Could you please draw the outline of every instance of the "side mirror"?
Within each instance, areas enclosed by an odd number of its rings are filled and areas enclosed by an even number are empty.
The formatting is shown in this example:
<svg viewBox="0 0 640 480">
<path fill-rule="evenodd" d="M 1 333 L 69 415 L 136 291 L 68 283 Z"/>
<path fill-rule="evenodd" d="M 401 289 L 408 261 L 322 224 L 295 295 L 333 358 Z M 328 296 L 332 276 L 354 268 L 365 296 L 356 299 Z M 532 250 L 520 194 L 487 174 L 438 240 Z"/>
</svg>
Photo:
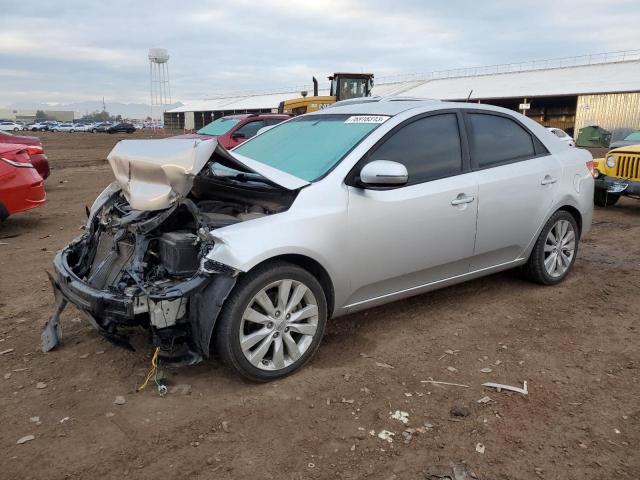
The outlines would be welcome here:
<svg viewBox="0 0 640 480">
<path fill-rule="evenodd" d="M 409 178 L 407 168 L 401 163 L 385 160 L 375 160 L 365 165 L 360 172 L 360 183 L 365 187 L 369 186 L 374 187 L 384 187 L 401 186 L 407 183 Z"/>
<path fill-rule="evenodd" d="M 244 133 L 238 132 L 234 132 L 233 134 L 232 132 L 231 138 L 236 139 L 242 139 L 246 138 L 246 135 Z"/>
</svg>

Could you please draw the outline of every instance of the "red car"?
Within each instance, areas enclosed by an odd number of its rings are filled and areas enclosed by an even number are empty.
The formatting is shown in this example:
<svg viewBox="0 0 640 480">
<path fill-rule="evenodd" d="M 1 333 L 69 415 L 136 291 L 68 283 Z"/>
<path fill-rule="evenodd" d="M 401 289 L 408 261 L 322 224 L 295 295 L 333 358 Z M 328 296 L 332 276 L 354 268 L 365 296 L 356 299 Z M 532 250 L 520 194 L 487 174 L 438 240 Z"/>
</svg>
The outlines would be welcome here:
<svg viewBox="0 0 640 480">
<path fill-rule="evenodd" d="M 0 132 L 0 147 L 4 144 L 18 144 L 26 146 L 26 150 L 30 157 L 30 162 L 35 168 L 43 179 L 48 178 L 50 171 L 50 167 L 48 159 L 44 153 L 42 143 L 38 137 L 28 136 L 19 136 L 10 134 L 6 132 Z"/>
<path fill-rule="evenodd" d="M 273 126 L 290 118 L 290 115 L 276 114 L 240 114 L 238 115 L 231 115 L 219 118 L 200 129 L 196 133 L 180 135 L 173 138 L 199 138 L 203 137 L 212 138 L 217 138 L 218 143 L 229 150 L 233 148 L 256 135 L 259 130 L 264 127 Z"/>
<path fill-rule="evenodd" d="M 44 180 L 36 170 L 30 161 L 30 157 L 26 150 L 27 146 L 19 144 L 0 144 L 0 222 L 15 213 L 35 208 L 44 204 L 46 200 L 46 195 L 44 187 Z"/>
</svg>

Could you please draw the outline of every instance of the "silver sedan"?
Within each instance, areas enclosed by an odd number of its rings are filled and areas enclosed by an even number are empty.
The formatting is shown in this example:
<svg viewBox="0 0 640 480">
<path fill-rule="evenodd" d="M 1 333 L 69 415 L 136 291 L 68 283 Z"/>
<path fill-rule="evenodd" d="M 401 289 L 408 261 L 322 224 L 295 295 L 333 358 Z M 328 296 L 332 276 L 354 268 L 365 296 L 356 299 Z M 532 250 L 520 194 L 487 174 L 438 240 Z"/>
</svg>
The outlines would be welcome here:
<svg viewBox="0 0 640 480">
<path fill-rule="evenodd" d="M 284 376 L 306 364 L 318 348 L 328 319 L 518 266 L 532 281 L 551 286 L 565 280 L 576 260 L 579 241 L 591 226 L 593 199 L 592 159 L 588 151 L 572 148 L 537 123 L 517 113 L 497 107 L 406 98 L 367 98 L 338 103 L 319 112 L 293 118 L 260 134 L 229 152 L 212 140 L 175 139 L 121 141 L 108 157 L 117 180 L 100 196 L 92 208 L 85 233 L 56 255 L 53 281 L 59 304 L 43 335 L 45 350 L 57 345 L 58 315 L 68 301 L 80 308 L 101 333 L 115 342 L 127 342 L 123 327 L 136 324 L 149 328 L 166 361 L 198 362 L 214 351 L 232 369 L 251 380 L 266 381 Z"/>
</svg>

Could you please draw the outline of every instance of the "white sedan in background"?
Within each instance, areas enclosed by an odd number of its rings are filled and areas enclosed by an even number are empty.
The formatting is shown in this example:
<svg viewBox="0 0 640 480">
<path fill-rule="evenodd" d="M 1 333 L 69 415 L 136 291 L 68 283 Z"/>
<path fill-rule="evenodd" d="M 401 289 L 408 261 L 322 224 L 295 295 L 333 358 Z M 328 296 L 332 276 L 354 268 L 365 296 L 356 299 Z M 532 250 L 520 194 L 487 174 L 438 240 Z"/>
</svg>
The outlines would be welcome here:
<svg viewBox="0 0 640 480">
<path fill-rule="evenodd" d="M 52 127 L 52 131 L 57 132 L 74 132 L 78 130 L 78 126 L 72 123 L 61 123 Z"/>
<path fill-rule="evenodd" d="M 87 124 L 76 124 L 75 127 L 75 131 L 82 132 L 91 132 L 95 125 L 94 123 L 91 123 Z"/>
<path fill-rule="evenodd" d="M 549 131 L 555 135 L 562 141 L 566 143 L 571 147 L 575 147 L 575 143 L 572 137 L 569 135 L 564 131 L 558 128 L 550 127 L 546 127 Z"/>
<path fill-rule="evenodd" d="M 16 132 L 24 129 L 23 125 L 10 121 L 3 121 L 1 122 L 0 123 L 0 131 L 12 131 Z"/>
</svg>

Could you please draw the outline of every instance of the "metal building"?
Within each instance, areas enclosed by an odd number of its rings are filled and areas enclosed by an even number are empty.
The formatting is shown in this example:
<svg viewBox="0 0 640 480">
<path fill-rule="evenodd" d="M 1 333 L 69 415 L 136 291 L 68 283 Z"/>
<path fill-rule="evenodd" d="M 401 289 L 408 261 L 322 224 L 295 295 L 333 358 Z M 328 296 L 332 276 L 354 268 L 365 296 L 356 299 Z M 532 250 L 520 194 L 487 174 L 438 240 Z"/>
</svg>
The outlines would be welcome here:
<svg viewBox="0 0 640 480">
<path fill-rule="evenodd" d="M 622 138 L 630 131 L 640 129 L 640 50 L 633 50 L 527 62 L 439 71 L 428 73 L 376 78 L 373 95 L 409 96 L 488 103 L 520 111 L 544 125 L 561 128 L 576 136 L 580 128 L 589 125 L 598 125 L 612 132 L 612 141 Z M 300 97 L 300 90 L 309 90 L 310 85 L 278 91 L 258 92 L 212 97 L 201 101 L 191 102 L 165 113 L 165 127 L 197 129 L 216 118 L 233 113 L 257 113 L 274 111 L 281 100 Z M 320 95 L 329 93 L 321 90 Z"/>
</svg>

